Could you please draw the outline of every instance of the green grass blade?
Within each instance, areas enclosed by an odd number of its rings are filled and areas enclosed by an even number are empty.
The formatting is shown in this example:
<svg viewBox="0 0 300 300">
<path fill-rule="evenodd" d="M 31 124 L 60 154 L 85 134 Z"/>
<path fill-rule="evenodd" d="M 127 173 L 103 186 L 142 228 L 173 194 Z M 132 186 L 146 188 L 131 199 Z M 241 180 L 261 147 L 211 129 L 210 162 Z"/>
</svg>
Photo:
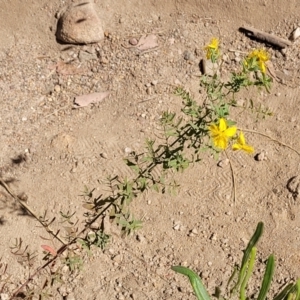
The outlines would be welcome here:
<svg viewBox="0 0 300 300">
<path fill-rule="evenodd" d="M 259 222 L 254 233 L 249 242 L 244 252 L 241 265 L 240 270 L 238 277 L 238 280 L 234 287 L 231 289 L 230 293 L 232 293 L 234 292 L 239 288 L 243 281 L 246 275 L 246 271 L 248 266 L 248 263 L 252 248 L 256 245 L 263 232 L 264 225 L 263 222 Z"/>
<path fill-rule="evenodd" d="M 273 300 L 281 300 L 285 299 L 292 289 L 293 288 L 293 284 L 291 283 L 286 286 L 284 288 L 281 292 L 277 295 L 276 296 Z"/>
<path fill-rule="evenodd" d="M 257 251 L 256 247 L 253 247 L 251 250 L 249 262 L 247 270 L 243 281 L 242 282 L 240 290 L 240 300 L 245 300 L 246 298 L 246 288 L 249 280 L 252 273 L 255 261 Z"/>
<path fill-rule="evenodd" d="M 262 284 L 257 300 L 263 300 L 265 299 L 271 284 L 272 278 L 274 273 L 275 265 L 275 260 L 273 255 L 270 255 L 268 259 L 264 276 Z"/>
<path fill-rule="evenodd" d="M 246 249 L 245 250 L 242 261 L 241 267 L 247 263 L 248 262 L 251 251 L 252 248 L 255 247 L 255 246 L 262 235 L 264 226 L 263 222 L 259 222 L 255 231 L 255 232 L 249 242 Z"/>
<path fill-rule="evenodd" d="M 210 300 L 210 298 L 199 276 L 194 272 L 188 268 L 180 266 L 173 266 L 170 268 L 176 272 L 177 272 L 187 276 L 189 279 L 195 293 L 198 299 L 199 300 Z"/>
<path fill-rule="evenodd" d="M 300 280 L 299 278 L 296 282 L 295 287 L 296 285 L 296 295 L 295 300 L 300 300 Z"/>
</svg>

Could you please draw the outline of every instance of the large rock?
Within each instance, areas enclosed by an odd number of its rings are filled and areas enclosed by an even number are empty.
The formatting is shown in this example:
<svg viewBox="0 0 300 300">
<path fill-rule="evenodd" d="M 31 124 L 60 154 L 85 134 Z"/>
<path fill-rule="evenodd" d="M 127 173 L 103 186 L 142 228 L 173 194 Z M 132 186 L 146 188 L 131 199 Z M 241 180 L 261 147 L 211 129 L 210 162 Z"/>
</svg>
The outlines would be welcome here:
<svg viewBox="0 0 300 300">
<path fill-rule="evenodd" d="M 104 38 L 104 34 L 101 21 L 99 17 L 96 12 L 95 8 L 94 3 L 86 2 L 81 3 L 73 4 L 69 6 L 64 10 L 60 13 L 58 22 L 56 35 L 57 39 L 63 42 L 77 44 L 86 44 L 98 42 Z"/>
</svg>

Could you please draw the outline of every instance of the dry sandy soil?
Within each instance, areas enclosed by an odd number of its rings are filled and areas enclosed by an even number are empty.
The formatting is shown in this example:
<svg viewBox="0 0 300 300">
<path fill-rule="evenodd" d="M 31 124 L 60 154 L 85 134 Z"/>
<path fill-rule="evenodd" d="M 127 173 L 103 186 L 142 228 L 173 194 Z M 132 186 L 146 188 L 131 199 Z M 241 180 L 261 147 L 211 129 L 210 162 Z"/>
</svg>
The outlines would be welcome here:
<svg viewBox="0 0 300 300">
<path fill-rule="evenodd" d="M 240 26 L 247 25 L 286 38 L 300 22 L 298 1 L 264 0 L 205 1 L 201 0 L 133 1 L 110 0 L 96 1 L 107 37 L 99 44 L 80 46 L 59 44 L 55 39 L 56 13 L 71 1 L 49 0 L 0 1 L 0 77 L 1 99 L 0 105 L 1 147 L 0 157 L 1 177 L 13 192 L 27 197 L 27 204 L 41 216 L 46 210 L 49 221 L 56 216 L 56 225 L 63 229 L 66 224 L 59 224 L 60 212 L 74 212 L 80 221 L 84 212 L 81 195 L 85 185 L 101 195 L 103 187 L 100 183 L 109 175 L 132 176 L 122 160 L 126 155 L 126 148 L 142 153 L 146 137 L 154 137 L 159 128 L 158 122 L 163 110 L 180 111 L 182 99 L 173 95 L 174 86 L 180 84 L 192 94 L 195 99 L 201 99 L 199 92 L 199 62 L 203 56 L 203 48 L 212 36 L 220 37 L 224 61 L 223 74 L 238 68 L 239 52 L 247 52 L 253 48 L 264 47 L 270 52 L 279 80 L 274 82 L 270 95 L 263 92 L 253 93 L 253 100 L 270 108 L 274 115 L 263 120 L 250 112 L 240 116 L 236 111 L 236 119 L 244 128 L 259 131 L 299 150 L 299 72 L 300 50 L 298 41 L 283 51 L 249 39 L 237 30 Z M 72 272 L 63 267 L 63 282 L 51 286 L 45 271 L 31 286 L 36 292 L 44 286 L 44 291 L 50 291 L 55 299 L 195 299 L 186 278 L 171 271 L 170 266 L 182 264 L 200 273 L 211 294 L 216 286 L 225 284 L 235 263 L 239 263 L 242 253 L 258 222 L 265 222 L 265 233 L 259 245 L 259 266 L 251 285 L 254 293 L 263 271 L 263 263 L 271 252 L 277 257 L 277 268 L 274 281 L 275 288 L 300 276 L 300 233 L 299 198 L 293 196 L 287 188 L 288 179 L 299 174 L 299 154 L 260 135 L 248 134 L 247 138 L 259 154 L 264 151 L 266 160 L 257 161 L 251 156 L 240 153 L 229 153 L 234 168 L 237 186 L 237 197 L 235 205 L 232 199 L 232 181 L 229 164 L 219 168 L 212 157 L 204 155 L 202 162 L 175 176 L 181 187 L 176 197 L 151 192 L 135 200 L 131 208 L 135 216 L 144 219 L 143 229 L 123 240 L 115 227 L 108 229 L 113 238 L 104 252 L 94 249 L 91 256 L 84 256 L 83 270 Z M 1 235 L 0 251 L 3 264 L 8 264 L 6 273 L 12 276 L 1 291 L 3 299 L 17 289 L 43 262 L 42 244 L 48 244 L 55 248 L 60 247 L 59 242 L 45 239 L 50 237 L 35 219 L 23 212 L 3 187 L 0 188 L 0 229 Z M 158 37 L 159 49 L 141 55 L 124 47 L 132 37 L 139 39 L 142 35 L 151 33 Z M 99 104 L 73 110 L 74 97 L 82 94 L 109 91 L 111 95 Z M 31 267 L 11 252 L 10 246 L 20 237 L 37 256 Z M 52 67 L 61 61 L 82 70 L 79 74 L 64 75 Z M 240 94 L 240 101 L 249 100 L 250 94 Z M 83 52 L 93 54 L 84 59 L 80 58 Z M 24 299 L 25 290 L 19 296 Z"/>
</svg>

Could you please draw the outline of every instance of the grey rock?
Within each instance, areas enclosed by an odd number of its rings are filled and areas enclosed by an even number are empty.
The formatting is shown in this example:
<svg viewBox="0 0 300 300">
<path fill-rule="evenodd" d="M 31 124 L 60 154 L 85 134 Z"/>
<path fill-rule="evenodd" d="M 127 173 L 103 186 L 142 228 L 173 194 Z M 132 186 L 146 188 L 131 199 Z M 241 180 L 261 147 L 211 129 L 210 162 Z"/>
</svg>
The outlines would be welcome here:
<svg viewBox="0 0 300 300">
<path fill-rule="evenodd" d="M 96 12 L 94 3 L 88 2 L 81 2 L 83 3 L 73 4 L 69 6 L 59 14 L 59 18 L 57 26 L 57 30 L 56 35 L 57 39 L 63 42 L 77 44 L 86 44 L 98 42 L 104 38 L 104 34 L 101 21 L 99 17 Z"/>
<path fill-rule="evenodd" d="M 190 51 L 186 50 L 185 50 L 183 54 L 184 59 L 186 60 L 190 60 L 190 61 L 194 60 L 194 56 Z"/>
<path fill-rule="evenodd" d="M 80 50 L 79 55 L 78 57 L 80 62 L 88 61 L 91 60 L 95 60 L 97 59 L 97 55 L 94 53 L 89 53 L 85 51 L 81 51 Z"/>
<path fill-rule="evenodd" d="M 211 60 L 202 59 L 200 65 L 201 65 L 201 69 L 202 73 L 206 75 L 213 76 L 216 74 L 219 75 L 219 64 L 217 63 L 212 63 Z"/>
</svg>

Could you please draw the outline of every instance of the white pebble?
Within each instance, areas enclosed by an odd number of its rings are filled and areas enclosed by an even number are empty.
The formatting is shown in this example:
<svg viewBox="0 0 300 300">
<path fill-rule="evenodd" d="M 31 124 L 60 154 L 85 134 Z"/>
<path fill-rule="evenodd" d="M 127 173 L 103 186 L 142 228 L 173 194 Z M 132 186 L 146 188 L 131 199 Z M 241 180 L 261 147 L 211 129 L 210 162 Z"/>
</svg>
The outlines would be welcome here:
<svg viewBox="0 0 300 300">
<path fill-rule="evenodd" d="M 125 153 L 129 154 L 132 153 L 132 149 L 128 147 L 125 148 Z"/>
</svg>

